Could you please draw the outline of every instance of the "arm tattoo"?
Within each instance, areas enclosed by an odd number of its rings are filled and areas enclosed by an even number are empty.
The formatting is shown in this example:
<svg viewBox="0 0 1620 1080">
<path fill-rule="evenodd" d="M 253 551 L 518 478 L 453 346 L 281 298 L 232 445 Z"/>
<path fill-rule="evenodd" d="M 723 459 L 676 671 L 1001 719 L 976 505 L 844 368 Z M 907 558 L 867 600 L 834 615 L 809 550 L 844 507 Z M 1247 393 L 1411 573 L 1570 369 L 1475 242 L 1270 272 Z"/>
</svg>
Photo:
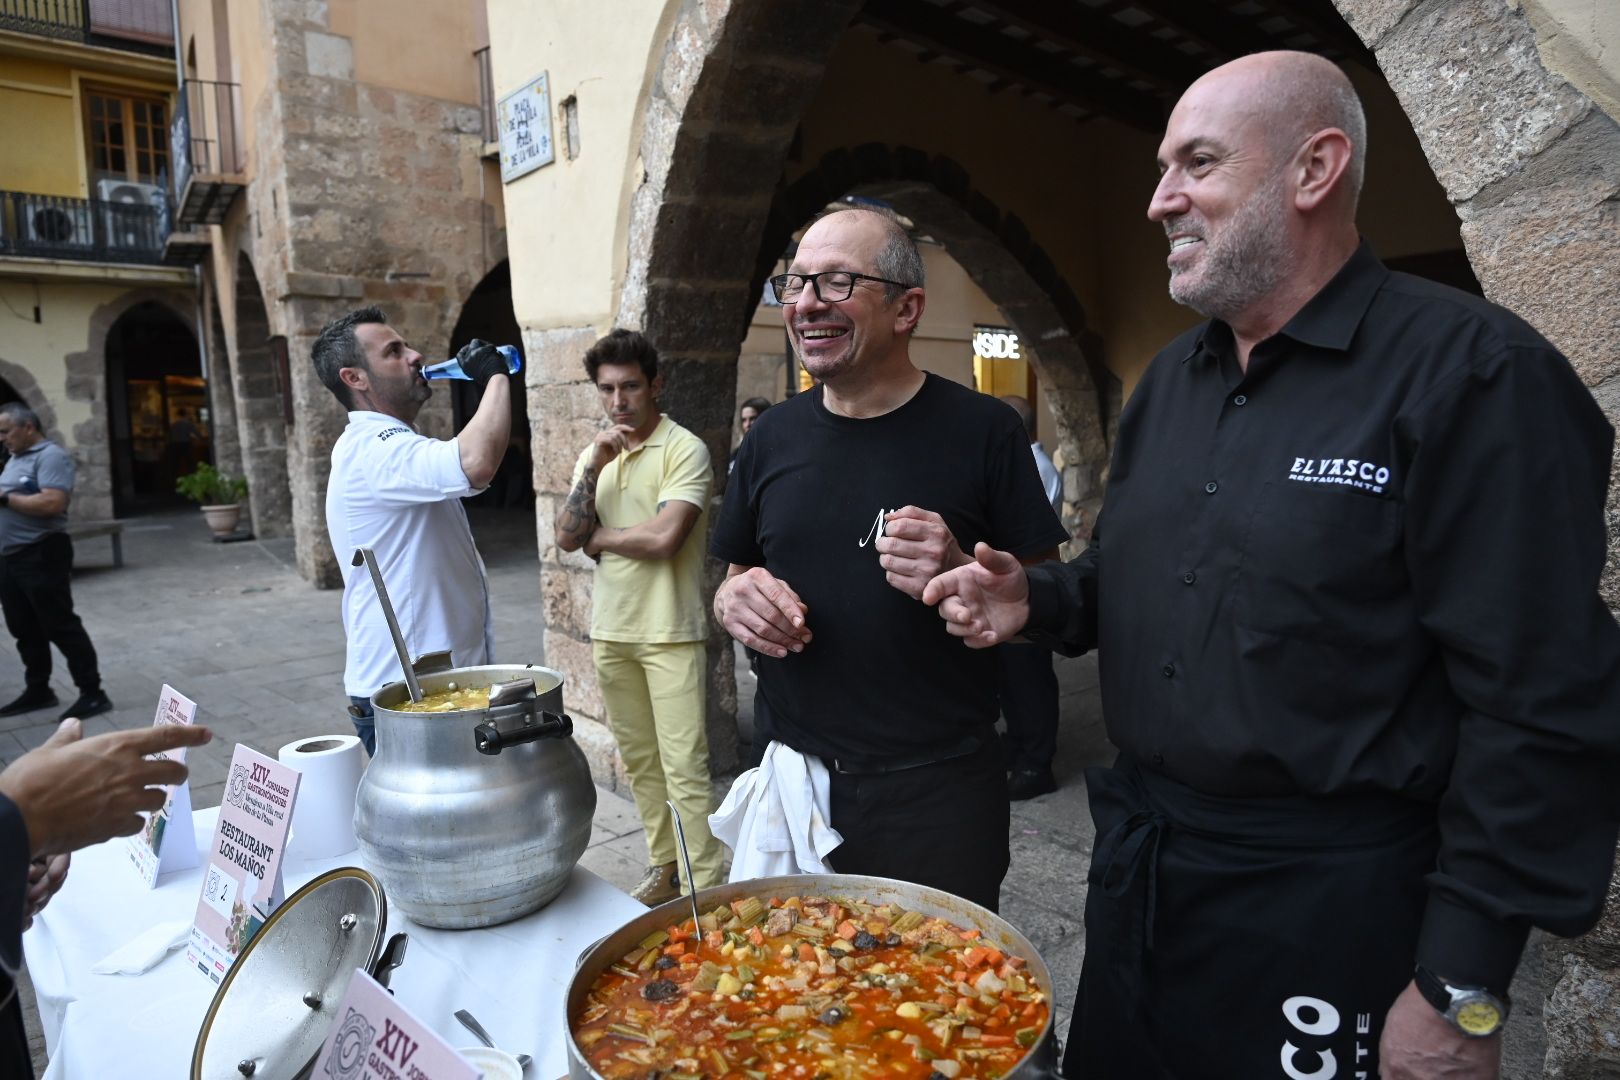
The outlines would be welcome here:
<svg viewBox="0 0 1620 1080">
<path fill-rule="evenodd" d="M 564 536 L 582 543 L 588 539 L 597 527 L 596 496 L 597 471 L 587 464 L 579 481 L 570 492 L 557 516 L 556 530 L 560 537 Z"/>
</svg>

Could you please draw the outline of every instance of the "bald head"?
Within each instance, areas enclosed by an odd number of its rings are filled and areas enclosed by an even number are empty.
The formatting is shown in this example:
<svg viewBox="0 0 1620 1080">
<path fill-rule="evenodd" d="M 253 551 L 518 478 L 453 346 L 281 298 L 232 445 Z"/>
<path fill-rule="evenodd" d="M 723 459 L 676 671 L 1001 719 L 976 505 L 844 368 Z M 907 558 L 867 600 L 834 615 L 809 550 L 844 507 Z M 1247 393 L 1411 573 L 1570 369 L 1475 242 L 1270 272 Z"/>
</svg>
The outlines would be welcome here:
<svg viewBox="0 0 1620 1080">
<path fill-rule="evenodd" d="M 1350 159 L 1339 183 L 1342 203 L 1352 218 L 1364 178 L 1367 136 L 1364 110 L 1352 83 L 1338 66 L 1321 56 L 1300 51 L 1280 50 L 1247 55 L 1212 70 L 1191 85 L 1176 108 L 1206 100 L 1217 104 L 1261 135 L 1273 159 L 1280 163 L 1294 155 L 1305 141 L 1323 130 L 1335 129 L 1343 133 L 1350 146 Z"/>
<path fill-rule="evenodd" d="M 1365 124 L 1358 99 L 1345 75 L 1329 62 L 1308 53 L 1278 51 L 1250 55 L 1211 71 L 1191 85 L 1172 111 L 1158 154 L 1161 178 L 1147 211 L 1150 219 L 1162 225 L 1169 241 L 1170 296 L 1202 314 L 1232 323 L 1241 334 L 1277 329 L 1276 315 L 1293 311 L 1343 265 L 1358 244 L 1355 215 L 1364 159 Z"/>
</svg>

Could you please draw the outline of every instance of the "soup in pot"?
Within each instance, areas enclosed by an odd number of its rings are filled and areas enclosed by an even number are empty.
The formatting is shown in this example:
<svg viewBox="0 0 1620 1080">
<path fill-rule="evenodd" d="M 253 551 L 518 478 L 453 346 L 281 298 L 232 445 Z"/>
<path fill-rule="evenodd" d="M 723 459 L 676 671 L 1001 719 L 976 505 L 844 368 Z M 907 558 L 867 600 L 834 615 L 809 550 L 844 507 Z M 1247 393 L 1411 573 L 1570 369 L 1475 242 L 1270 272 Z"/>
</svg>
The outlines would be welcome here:
<svg viewBox="0 0 1620 1080">
<path fill-rule="evenodd" d="M 489 707 L 490 687 L 454 688 L 424 694 L 421 702 L 413 702 L 407 697 L 403 702 L 389 707 L 391 711 L 406 712 L 441 712 L 471 710 L 479 710 Z"/>
<path fill-rule="evenodd" d="M 695 932 L 690 920 L 650 935 L 596 979 L 573 1026 L 574 1037 L 592 1068 L 609 1080 L 639 1080 L 654 1075 L 674 1080 L 997 1080 L 1033 1048 L 1049 1018 L 1049 1001 L 1026 970 L 1027 960 L 983 943 L 981 931 L 888 904 L 810 897 L 737 900 L 704 916 Z"/>
</svg>

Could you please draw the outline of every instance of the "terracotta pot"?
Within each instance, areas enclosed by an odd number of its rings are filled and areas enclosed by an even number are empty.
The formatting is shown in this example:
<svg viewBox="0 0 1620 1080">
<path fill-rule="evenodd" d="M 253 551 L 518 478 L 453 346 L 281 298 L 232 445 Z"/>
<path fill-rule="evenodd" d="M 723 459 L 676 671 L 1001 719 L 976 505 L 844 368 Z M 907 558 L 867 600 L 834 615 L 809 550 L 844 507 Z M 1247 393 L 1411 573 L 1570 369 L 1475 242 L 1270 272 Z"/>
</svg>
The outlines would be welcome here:
<svg viewBox="0 0 1620 1080">
<path fill-rule="evenodd" d="M 242 508 L 240 503 L 224 505 L 202 505 L 201 510 L 213 534 L 217 536 L 228 536 L 236 531 Z"/>
</svg>

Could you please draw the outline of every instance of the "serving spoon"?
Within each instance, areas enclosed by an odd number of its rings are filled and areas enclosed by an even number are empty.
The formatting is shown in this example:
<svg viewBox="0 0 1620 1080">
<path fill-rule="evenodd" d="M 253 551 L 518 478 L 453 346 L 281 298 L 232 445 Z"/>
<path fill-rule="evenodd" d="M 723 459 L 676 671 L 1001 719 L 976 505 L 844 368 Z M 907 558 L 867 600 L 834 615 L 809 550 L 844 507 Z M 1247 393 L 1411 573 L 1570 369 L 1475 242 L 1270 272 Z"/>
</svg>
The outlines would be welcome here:
<svg viewBox="0 0 1620 1080">
<path fill-rule="evenodd" d="M 480 1041 L 486 1046 L 492 1049 L 500 1049 L 476 1019 L 466 1010 L 457 1010 L 454 1015 L 456 1019 Z M 532 1058 L 525 1054 L 516 1054 L 516 1059 L 522 1069 L 526 1072 L 532 1062 Z"/>
</svg>

